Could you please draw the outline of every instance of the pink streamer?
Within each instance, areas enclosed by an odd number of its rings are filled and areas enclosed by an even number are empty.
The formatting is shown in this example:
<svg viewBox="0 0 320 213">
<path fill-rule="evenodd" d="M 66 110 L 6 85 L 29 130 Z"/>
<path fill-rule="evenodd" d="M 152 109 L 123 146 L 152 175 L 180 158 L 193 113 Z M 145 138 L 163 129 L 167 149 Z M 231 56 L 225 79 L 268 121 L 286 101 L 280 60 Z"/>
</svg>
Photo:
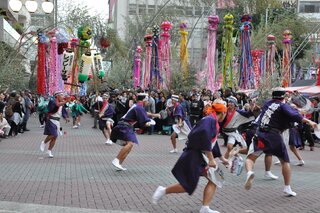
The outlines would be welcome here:
<svg viewBox="0 0 320 213">
<path fill-rule="evenodd" d="M 58 90 L 58 84 L 59 84 L 57 76 L 58 74 L 58 69 L 57 71 L 58 65 L 58 46 L 55 35 L 55 31 L 54 34 L 52 31 L 52 37 L 50 40 L 50 48 L 49 67 L 49 74 L 50 72 L 49 79 L 49 94 L 54 94 L 54 92 Z"/>
<path fill-rule="evenodd" d="M 141 67 L 140 69 L 141 65 L 141 59 L 140 54 L 142 51 L 142 49 L 139 45 L 136 50 L 135 57 L 135 64 L 134 77 L 133 75 L 134 79 L 134 87 L 136 87 L 140 86 L 140 79 Z"/>
<path fill-rule="evenodd" d="M 144 65 L 143 86 L 141 87 L 146 88 L 150 86 L 150 76 L 151 68 L 152 50 L 152 36 L 151 34 L 147 34 L 144 39 L 146 43 L 145 61 Z"/>
<path fill-rule="evenodd" d="M 170 66 L 170 39 L 171 35 L 169 33 L 172 27 L 172 25 L 170 22 L 166 21 L 161 24 L 161 28 L 164 32 L 161 34 L 162 42 L 161 60 L 161 66 L 160 70 L 162 71 L 163 87 L 164 89 L 169 90 L 170 86 L 171 75 Z"/>
<path fill-rule="evenodd" d="M 218 86 L 215 82 L 215 64 L 216 44 L 216 38 L 217 32 L 216 32 L 218 28 L 219 18 L 217 15 L 212 15 L 208 17 L 209 24 L 208 29 L 208 39 L 207 58 L 207 81 L 206 88 L 212 91 L 215 91 L 213 90 L 218 89 L 217 86 Z"/>
</svg>

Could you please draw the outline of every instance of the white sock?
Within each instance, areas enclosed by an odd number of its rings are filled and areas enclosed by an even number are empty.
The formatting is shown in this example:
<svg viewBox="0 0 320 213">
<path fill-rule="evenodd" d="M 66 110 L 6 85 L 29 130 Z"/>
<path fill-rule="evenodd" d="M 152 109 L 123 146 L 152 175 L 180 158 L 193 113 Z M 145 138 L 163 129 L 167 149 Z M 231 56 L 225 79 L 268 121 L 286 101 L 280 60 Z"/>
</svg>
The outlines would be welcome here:
<svg viewBox="0 0 320 213">
<path fill-rule="evenodd" d="M 284 190 L 287 191 L 292 191 L 290 185 L 285 185 Z"/>
<path fill-rule="evenodd" d="M 209 206 L 202 206 L 201 209 L 209 209 Z"/>
<path fill-rule="evenodd" d="M 265 171 L 265 174 L 271 175 L 272 174 L 271 171 Z"/>
</svg>

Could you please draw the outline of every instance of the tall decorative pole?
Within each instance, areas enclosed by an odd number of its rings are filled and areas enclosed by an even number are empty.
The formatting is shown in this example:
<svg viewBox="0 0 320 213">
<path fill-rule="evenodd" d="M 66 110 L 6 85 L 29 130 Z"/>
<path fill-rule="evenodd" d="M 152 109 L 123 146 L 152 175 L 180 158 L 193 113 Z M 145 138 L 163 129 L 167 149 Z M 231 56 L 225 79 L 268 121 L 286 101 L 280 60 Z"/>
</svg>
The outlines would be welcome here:
<svg viewBox="0 0 320 213">
<path fill-rule="evenodd" d="M 180 29 L 179 33 L 181 34 L 180 53 L 181 66 L 182 68 L 184 80 L 186 80 L 188 77 L 188 71 L 187 67 L 188 57 L 187 38 L 188 34 L 188 25 L 186 21 L 182 21 L 180 25 Z"/>
<path fill-rule="evenodd" d="M 255 84 L 255 88 L 259 88 L 260 86 L 261 78 L 263 75 L 264 62 L 263 57 L 265 53 L 263 51 L 256 49 L 257 50 L 253 50 L 252 53 L 253 66 L 255 81 L 254 79 Z"/>
<path fill-rule="evenodd" d="M 141 65 L 141 58 L 140 54 L 143 50 L 141 46 L 137 46 L 135 56 L 135 64 L 134 68 L 135 68 L 133 77 L 134 81 L 134 87 L 136 87 L 140 86 L 140 81 Z"/>
<path fill-rule="evenodd" d="M 154 34 L 153 33 L 152 53 L 152 57 L 151 64 L 152 68 L 151 77 L 151 88 L 160 88 L 160 82 L 161 80 L 159 68 L 159 56 L 158 49 L 159 43 L 160 27 L 157 25 L 155 25 L 152 30 Z"/>
<path fill-rule="evenodd" d="M 162 28 L 163 32 L 161 35 L 162 41 L 162 54 L 161 52 L 162 59 L 161 57 L 162 64 L 162 68 L 161 73 L 162 71 L 163 88 L 167 90 L 170 88 L 170 80 L 171 76 L 170 67 L 170 40 L 171 34 L 170 36 L 169 32 L 172 28 L 172 26 L 171 22 L 167 21 L 163 21 L 161 25 L 161 30 Z"/>
<path fill-rule="evenodd" d="M 291 46 L 292 40 L 291 42 L 292 36 L 292 32 L 289 30 L 285 30 L 282 35 L 283 35 L 283 42 L 282 40 L 283 45 L 283 49 L 282 68 L 282 83 L 283 87 L 288 87 L 291 83 L 291 67 L 290 63 L 291 55 Z"/>
<path fill-rule="evenodd" d="M 240 37 L 240 67 L 239 86 L 243 89 L 249 89 L 254 88 L 255 84 L 254 79 L 254 74 L 252 64 L 251 48 L 250 43 L 250 33 L 252 17 L 248 14 L 244 14 L 246 15 L 242 15 L 241 19 L 242 25 L 240 28 L 241 32 Z"/>
<path fill-rule="evenodd" d="M 233 25 L 234 21 L 234 17 L 232 14 L 228 14 L 224 16 L 224 23 L 225 25 L 223 31 L 222 43 L 223 47 L 224 56 L 223 61 L 222 76 L 223 78 L 222 87 L 227 87 L 228 83 L 231 88 L 233 85 L 233 65 L 232 61 L 234 53 L 233 34 L 234 29 Z"/>
<path fill-rule="evenodd" d="M 267 36 L 267 42 L 268 46 L 267 57 L 266 67 L 266 71 L 265 75 L 268 86 L 271 82 L 270 81 L 270 77 L 275 73 L 276 65 L 275 57 L 276 51 L 276 41 L 275 43 L 276 38 L 275 36 L 270 34 L 270 35 Z"/>
<path fill-rule="evenodd" d="M 215 64 L 216 44 L 216 38 L 219 21 L 219 16 L 217 15 L 210 15 L 208 18 L 209 25 L 208 28 L 208 37 L 207 56 L 207 77 L 206 88 L 211 90 L 212 91 L 216 90 L 215 83 Z"/>
<path fill-rule="evenodd" d="M 58 90 L 58 78 L 60 78 L 60 75 L 58 75 L 58 69 L 57 71 L 58 65 L 58 46 L 57 42 L 56 35 L 57 30 L 54 29 L 48 33 L 51 36 L 50 41 L 50 45 L 49 64 L 49 68 L 50 72 L 49 79 L 49 94 L 54 94 L 54 92 Z"/>
<path fill-rule="evenodd" d="M 143 87 L 146 88 L 150 87 L 150 76 L 151 66 L 152 48 L 152 34 L 146 34 L 144 38 L 146 48 L 145 53 L 144 71 L 143 74 Z"/>
</svg>

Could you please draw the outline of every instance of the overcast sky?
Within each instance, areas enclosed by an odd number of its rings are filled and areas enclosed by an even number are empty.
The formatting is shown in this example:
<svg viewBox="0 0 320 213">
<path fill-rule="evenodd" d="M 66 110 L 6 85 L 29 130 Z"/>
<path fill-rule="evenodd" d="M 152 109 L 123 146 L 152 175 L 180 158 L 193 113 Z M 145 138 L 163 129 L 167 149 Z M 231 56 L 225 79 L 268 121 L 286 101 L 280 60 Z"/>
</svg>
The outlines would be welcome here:
<svg viewBox="0 0 320 213">
<path fill-rule="evenodd" d="M 92 10 L 90 11 L 91 15 L 97 14 L 96 13 L 96 12 L 105 14 L 106 17 L 108 14 L 108 0 L 73 0 L 74 4 L 82 5 L 86 5 Z M 71 0 L 58 0 L 58 2 L 68 2 Z"/>
</svg>

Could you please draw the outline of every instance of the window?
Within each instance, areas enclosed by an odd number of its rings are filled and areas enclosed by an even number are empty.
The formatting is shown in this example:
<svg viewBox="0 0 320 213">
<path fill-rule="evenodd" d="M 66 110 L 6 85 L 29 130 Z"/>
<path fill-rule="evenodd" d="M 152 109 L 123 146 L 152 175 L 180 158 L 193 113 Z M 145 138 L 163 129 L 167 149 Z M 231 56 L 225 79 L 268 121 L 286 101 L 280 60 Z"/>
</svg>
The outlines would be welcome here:
<svg viewBox="0 0 320 213">
<path fill-rule="evenodd" d="M 139 5 L 138 9 L 139 7 L 139 15 L 143 15 L 146 14 L 146 9 L 147 11 L 146 5 Z"/>
<path fill-rule="evenodd" d="M 193 7 L 186 7 L 185 11 L 187 16 L 193 16 Z"/>
<path fill-rule="evenodd" d="M 155 5 L 148 5 L 148 14 L 154 14 L 155 12 Z"/>
<path fill-rule="evenodd" d="M 310 2 L 312 1 L 308 2 L 307 1 L 305 2 L 300 2 L 299 8 L 299 12 L 302 13 L 320 13 L 320 1 L 316 2 Z"/>
<path fill-rule="evenodd" d="M 176 6 L 176 14 L 179 15 L 185 15 L 185 10 L 183 6 Z"/>
<path fill-rule="evenodd" d="M 136 15 L 137 13 L 137 5 L 135 4 L 129 4 L 129 15 Z"/>
<path fill-rule="evenodd" d="M 196 16 L 200 16 L 202 13 L 202 8 L 200 7 L 196 7 L 195 10 L 195 14 Z"/>
</svg>

